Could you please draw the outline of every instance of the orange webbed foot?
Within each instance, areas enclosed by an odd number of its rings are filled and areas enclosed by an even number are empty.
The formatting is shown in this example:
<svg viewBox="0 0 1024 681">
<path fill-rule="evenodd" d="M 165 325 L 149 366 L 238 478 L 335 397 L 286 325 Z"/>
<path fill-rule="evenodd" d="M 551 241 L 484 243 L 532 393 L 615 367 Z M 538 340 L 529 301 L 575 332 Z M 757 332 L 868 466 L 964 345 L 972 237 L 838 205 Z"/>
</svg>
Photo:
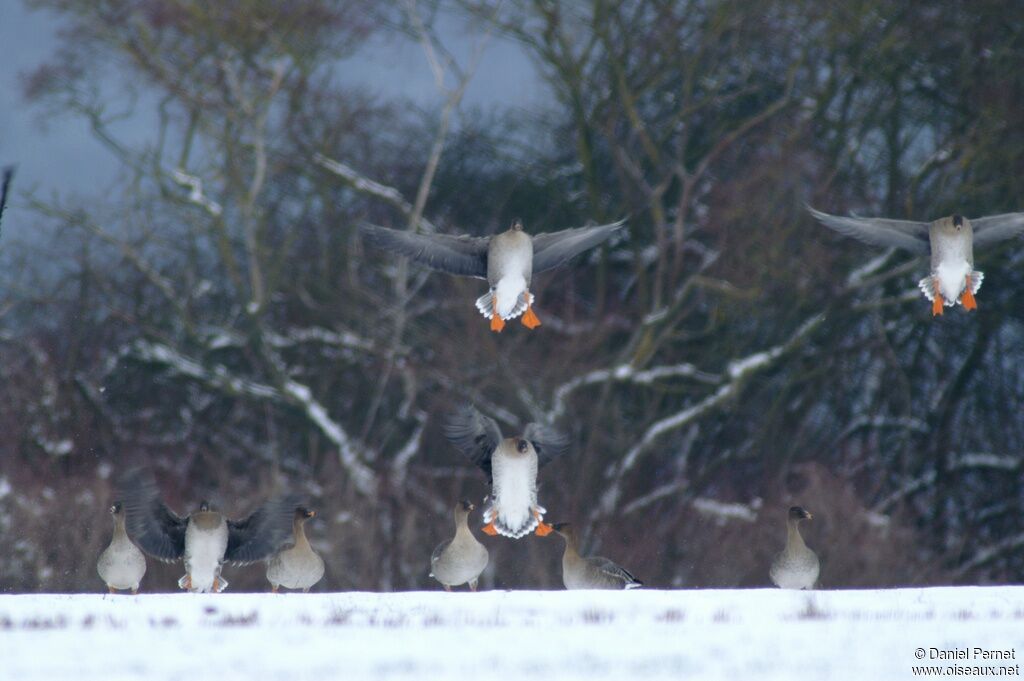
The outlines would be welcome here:
<svg viewBox="0 0 1024 681">
<path fill-rule="evenodd" d="M 966 310 L 973 310 L 977 309 L 977 304 L 972 289 L 973 288 L 971 276 L 967 274 L 966 279 L 966 287 L 961 296 L 960 302 Z"/>
<path fill-rule="evenodd" d="M 540 522 L 535 530 L 535 534 L 542 537 L 546 536 L 552 533 L 554 530 L 552 526 L 544 522 Z"/>
<path fill-rule="evenodd" d="M 528 306 L 522 318 L 522 324 L 531 330 L 541 325 L 541 322 L 532 309 L 532 305 Z"/>
<path fill-rule="evenodd" d="M 941 294 L 938 281 L 936 280 L 934 284 L 934 296 L 932 304 L 932 312 L 933 316 L 939 316 L 943 314 L 944 299 Z"/>
<path fill-rule="evenodd" d="M 492 298 L 492 314 L 490 324 L 490 329 L 494 332 L 501 332 L 506 324 L 497 311 L 498 303 L 496 293 Z"/>
<path fill-rule="evenodd" d="M 482 530 L 484 533 L 490 536 L 497 536 L 498 532 L 493 521 L 483 527 Z"/>
</svg>

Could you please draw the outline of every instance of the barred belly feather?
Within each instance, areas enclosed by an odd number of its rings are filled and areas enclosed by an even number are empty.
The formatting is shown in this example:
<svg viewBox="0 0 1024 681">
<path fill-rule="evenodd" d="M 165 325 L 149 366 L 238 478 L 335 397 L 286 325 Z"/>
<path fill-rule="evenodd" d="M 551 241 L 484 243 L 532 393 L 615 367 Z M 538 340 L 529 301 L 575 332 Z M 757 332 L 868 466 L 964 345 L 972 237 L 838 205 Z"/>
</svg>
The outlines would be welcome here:
<svg viewBox="0 0 1024 681">
<path fill-rule="evenodd" d="M 493 497 L 489 506 L 484 515 L 485 522 L 494 521 L 496 529 L 500 535 L 519 539 L 537 528 L 539 521 L 532 512 L 535 507 L 542 514 L 545 510 L 537 506 L 537 459 L 535 455 L 513 456 L 496 452 L 492 460 L 493 472 Z"/>
</svg>

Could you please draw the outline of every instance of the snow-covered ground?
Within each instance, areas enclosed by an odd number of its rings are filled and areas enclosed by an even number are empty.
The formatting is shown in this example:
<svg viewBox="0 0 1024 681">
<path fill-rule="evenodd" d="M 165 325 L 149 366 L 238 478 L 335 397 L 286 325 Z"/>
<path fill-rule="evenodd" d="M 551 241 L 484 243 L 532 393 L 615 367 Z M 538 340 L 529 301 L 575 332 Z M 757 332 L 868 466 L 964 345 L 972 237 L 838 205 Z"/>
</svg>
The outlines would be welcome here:
<svg viewBox="0 0 1024 681">
<path fill-rule="evenodd" d="M 775 590 L 726 590 L 595 592 L 396 593 L 160 595 L 21 595 L 0 597 L 0 679 L 360 679 L 589 679 L 912 679 L 917 665 L 1017 666 L 1024 651 L 1024 587 L 962 587 L 865 591 L 786 592 Z M 935 660 L 931 650 L 1012 650 L 1016 660 Z"/>
</svg>

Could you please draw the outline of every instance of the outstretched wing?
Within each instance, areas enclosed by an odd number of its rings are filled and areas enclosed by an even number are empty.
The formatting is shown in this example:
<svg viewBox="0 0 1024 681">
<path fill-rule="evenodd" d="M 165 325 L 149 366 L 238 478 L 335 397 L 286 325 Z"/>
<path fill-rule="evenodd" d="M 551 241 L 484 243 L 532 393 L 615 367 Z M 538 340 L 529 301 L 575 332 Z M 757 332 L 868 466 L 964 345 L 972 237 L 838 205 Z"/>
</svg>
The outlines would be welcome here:
<svg viewBox="0 0 1024 681">
<path fill-rule="evenodd" d="M 532 237 L 534 253 L 532 271 L 536 273 L 557 267 L 582 252 L 602 243 L 624 227 L 625 219 L 617 222 L 603 225 L 570 229 L 552 233 L 540 233 Z"/>
<path fill-rule="evenodd" d="M 167 562 L 172 562 L 181 558 L 184 553 L 185 541 L 186 519 L 178 516 L 165 505 L 160 498 L 159 491 L 151 474 L 141 469 L 132 469 L 123 476 L 118 486 L 118 491 L 125 513 L 125 528 L 129 537 L 141 550 L 158 559 Z"/>
<path fill-rule="evenodd" d="M 292 539 L 294 514 L 300 500 L 290 495 L 277 498 L 267 502 L 246 518 L 238 521 L 227 520 L 228 530 L 228 542 L 224 558 L 236 565 L 243 565 L 267 559 L 280 550 Z"/>
<path fill-rule="evenodd" d="M 974 245 L 979 246 L 984 246 L 1019 235 L 1024 232 L 1024 213 L 1008 213 L 970 220 L 974 231 Z"/>
<path fill-rule="evenodd" d="M 537 453 L 539 466 L 542 467 L 567 451 L 571 441 L 568 435 L 563 432 L 553 428 L 530 422 L 526 427 L 523 435 L 524 439 L 530 441 Z"/>
<path fill-rule="evenodd" d="M 487 274 L 487 253 L 489 237 L 454 236 L 441 234 L 421 234 L 397 230 L 363 223 L 360 227 L 361 234 L 366 242 L 377 248 L 401 254 L 429 267 L 456 275 L 485 278 Z"/>
<path fill-rule="evenodd" d="M 917 254 L 926 254 L 929 249 L 928 235 L 929 223 L 879 218 L 838 217 L 824 213 L 807 206 L 808 211 L 819 221 L 826 226 L 842 234 L 876 246 L 901 248 Z"/>
<path fill-rule="evenodd" d="M 443 426 L 445 436 L 453 443 L 458 450 L 483 470 L 488 479 L 488 484 L 492 484 L 491 456 L 502 439 L 500 428 L 493 419 L 483 414 L 470 404 L 464 404 L 449 416 Z"/>
</svg>

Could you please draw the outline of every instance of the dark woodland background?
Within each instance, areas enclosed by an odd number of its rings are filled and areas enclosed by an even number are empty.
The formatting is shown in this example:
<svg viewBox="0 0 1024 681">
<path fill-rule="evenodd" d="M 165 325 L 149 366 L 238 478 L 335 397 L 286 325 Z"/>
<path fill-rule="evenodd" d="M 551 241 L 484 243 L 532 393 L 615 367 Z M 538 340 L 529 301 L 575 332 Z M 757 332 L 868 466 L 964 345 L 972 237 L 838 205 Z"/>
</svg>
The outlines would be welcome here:
<svg viewBox="0 0 1024 681">
<path fill-rule="evenodd" d="M 915 286 L 928 263 L 842 238 L 810 220 L 803 207 L 927 220 L 955 212 L 976 216 L 1024 209 L 1024 3 L 977 0 L 895 3 L 884 0 L 634 0 L 376 3 L 372 1 L 35 0 L 65 22 L 59 51 L 23 79 L 22 94 L 47 121 L 83 119 L 123 169 L 119 190 L 89 197 L 43 196 L 15 182 L 13 202 L 34 211 L 30 225 L 4 220 L 0 257 L 0 587 L 4 591 L 100 591 L 94 560 L 109 539 L 113 479 L 123 466 L 143 461 L 153 469 L 172 508 L 185 512 L 206 496 L 238 516 L 283 488 L 300 492 L 321 512 L 309 530 L 329 569 L 318 590 L 439 589 L 427 576 L 431 548 L 451 531 L 450 506 L 461 497 L 482 500 L 485 480 L 443 439 L 439 422 L 452 404 L 470 399 L 512 433 L 531 420 L 556 423 L 572 434 L 573 451 L 541 472 L 541 499 L 551 521 L 572 520 L 585 528 L 585 546 L 620 562 L 655 587 L 767 586 L 767 565 L 784 541 L 785 508 L 799 502 L 815 514 L 804 535 L 821 557 L 824 588 L 1020 582 L 1024 577 L 1024 243 L 1018 239 L 977 255 L 986 275 L 976 314 L 955 308 L 936 320 Z M 533 281 L 543 326 L 532 334 L 517 323 L 495 336 L 472 306 L 484 283 L 432 273 L 363 247 L 355 227 L 364 219 L 398 228 L 486 235 L 521 217 L 532 232 L 628 217 L 628 236 Z M 449 53 L 437 25 L 457 20 L 477 44 L 512 40 L 536 65 L 553 100 L 546 112 L 462 107 L 475 59 Z M 420 43 L 440 83 L 434 108 L 343 84 L 338 75 L 370 40 Z M 560 539 L 531 537 L 518 541 L 484 538 L 493 555 L 481 588 L 560 588 Z M 143 591 L 172 591 L 182 568 L 151 563 Z M 267 589 L 261 567 L 227 569 L 232 590 Z M 116 124 L 129 116 L 153 120 L 148 140 L 121 139 Z"/>
</svg>

